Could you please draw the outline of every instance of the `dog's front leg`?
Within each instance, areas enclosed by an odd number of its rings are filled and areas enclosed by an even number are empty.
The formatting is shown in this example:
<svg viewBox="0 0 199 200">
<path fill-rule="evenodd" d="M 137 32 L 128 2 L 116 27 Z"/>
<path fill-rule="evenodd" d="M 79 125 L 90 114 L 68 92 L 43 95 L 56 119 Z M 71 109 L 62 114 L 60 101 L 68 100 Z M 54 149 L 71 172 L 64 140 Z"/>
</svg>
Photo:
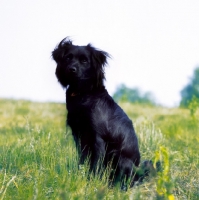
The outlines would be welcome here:
<svg viewBox="0 0 199 200">
<path fill-rule="evenodd" d="M 80 137 L 81 134 L 78 132 L 72 131 L 74 132 L 72 132 L 76 147 L 77 151 L 78 151 L 79 161 L 79 165 L 83 165 L 85 162 L 85 161 L 90 159 L 90 153 L 91 155 L 90 149 L 90 145 L 88 143 L 86 138 L 84 137 Z M 84 135 L 83 133 L 82 135 Z"/>
<path fill-rule="evenodd" d="M 104 140 L 100 137 L 97 137 L 94 144 L 92 145 L 94 145 L 92 151 L 91 158 L 91 162 L 90 164 L 91 170 L 94 174 L 99 173 L 100 173 L 103 166 L 105 153 L 105 144 Z"/>
</svg>

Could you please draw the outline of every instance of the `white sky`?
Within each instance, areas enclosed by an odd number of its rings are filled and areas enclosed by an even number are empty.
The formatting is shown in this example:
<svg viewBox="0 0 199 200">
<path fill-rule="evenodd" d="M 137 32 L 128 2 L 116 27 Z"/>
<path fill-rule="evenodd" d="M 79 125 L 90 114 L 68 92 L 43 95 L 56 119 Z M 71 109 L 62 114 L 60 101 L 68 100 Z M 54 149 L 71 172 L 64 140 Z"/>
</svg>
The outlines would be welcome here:
<svg viewBox="0 0 199 200">
<path fill-rule="evenodd" d="M 195 67 L 199 66 L 199 0 L 124 0 L 59 0 L 0 0 L 0 97 L 15 98 L 22 98 L 40 101 L 65 101 L 65 96 L 64 91 L 58 83 L 54 74 L 56 65 L 51 58 L 51 53 L 55 46 L 66 36 L 71 36 L 75 44 L 80 45 L 86 45 L 91 42 L 96 47 L 106 51 L 111 54 L 113 58 L 109 63 L 106 72 L 107 79 L 106 84 L 108 90 L 112 95 L 119 83 L 124 83 L 130 87 L 138 87 L 144 91 L 151 91 L 155 96 L 158 102 L 168 106 L 174 106 L 178 104 L 180 100 L 180 91 L 187 83 Z"/>
</svg>

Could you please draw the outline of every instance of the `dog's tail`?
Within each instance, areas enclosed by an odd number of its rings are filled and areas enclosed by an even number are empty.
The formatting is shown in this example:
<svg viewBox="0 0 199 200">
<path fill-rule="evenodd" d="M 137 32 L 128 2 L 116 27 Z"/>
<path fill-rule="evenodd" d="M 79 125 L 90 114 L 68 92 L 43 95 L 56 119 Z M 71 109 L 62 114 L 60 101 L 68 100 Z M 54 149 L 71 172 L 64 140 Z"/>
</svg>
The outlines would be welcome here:
<svg viewBox="0 0 199 200">
<path fill-rule="evenodd" d="M 157 172 L 161 170 L 161 163 L 159 162 L 155 163 L 155 167 L 152 161 L 150 160 L 146 160 L 142 162 L 138 168 L 135 168 L 135 173 L 134 173 L 130 187 L 133 187 L 133 185 L 142 183 L 145 178 L 148 177 L 152 177 L 156 176 Z"/>
</svg>

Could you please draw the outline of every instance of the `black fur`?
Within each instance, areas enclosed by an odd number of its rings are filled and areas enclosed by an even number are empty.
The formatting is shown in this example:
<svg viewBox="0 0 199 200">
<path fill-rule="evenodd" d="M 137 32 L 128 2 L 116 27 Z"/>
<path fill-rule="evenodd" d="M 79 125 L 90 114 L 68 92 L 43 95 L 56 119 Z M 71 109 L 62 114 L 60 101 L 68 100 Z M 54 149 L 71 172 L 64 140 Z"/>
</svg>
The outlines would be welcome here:
<svg viewBox="0 0 199 200">
<path fill-rule="evenodd" d="M 105 88 L 104 83 L 105 77 L 104 72 L 104 68 L 107 63 L 107 58 L 110 57 L 108 53 L 94 48 L 90 43 L 86 46 L 77 46 L 73 45 L 71 40 L 65 37 L 59 44 L 52 53 L 52 57 L 57 62 L 56 75 L 58 80 L 63 87 L 67 88 L 66 95 L 66 104 L 68 112 L 67 120 L 67 124 L 71 127 L 73 136 L 80 156 L 80 164 L 84 163 L 85 159 L 89 158 L 91 171 L 96 172 L 96 167 L 99 161 L 103 162 L 103 166 L 106 167 L 111 163 L 112 168 L 114 172 L 111 177 L 115 183 L 119 178 L 120 180 L 122 189 L 126 189 L 128 180 L 133 185 L 135 175 L 133 169 L 139 165 L 140 161 L 140 154 L 138 146 L 138 142 L 132 122 L 125 113 L 114 101 Z"/>
</svg>

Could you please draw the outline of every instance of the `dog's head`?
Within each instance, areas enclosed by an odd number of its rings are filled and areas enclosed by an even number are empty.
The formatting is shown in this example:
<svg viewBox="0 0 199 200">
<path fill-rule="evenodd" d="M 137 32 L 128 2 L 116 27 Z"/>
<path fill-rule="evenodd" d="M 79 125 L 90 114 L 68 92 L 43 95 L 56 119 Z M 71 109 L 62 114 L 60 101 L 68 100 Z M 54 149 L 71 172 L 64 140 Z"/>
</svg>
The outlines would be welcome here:
<svg viewBox="0 0 199 200">
<path fill-rule="evenodd" d="M 108 53 L 102 51 L 95 48 L 90 44 L 86 46 L 77 46 L 72 44 L 72 41 L 65 37 L 58 45 L 54 50 L 52 54 L 53 59 L 57 62 L 56 75 L 58 80 L 63 87 L 67 87 L 69 85 L 73 87 L 78 87 L 78 85 L 89 85 L 92 87 L 99 87 L 103 85 L 103 81 L 105 78 L 104 71 L 104 67 L 107 63 L 107 58 L 110 57 Z"/>
</svg>

